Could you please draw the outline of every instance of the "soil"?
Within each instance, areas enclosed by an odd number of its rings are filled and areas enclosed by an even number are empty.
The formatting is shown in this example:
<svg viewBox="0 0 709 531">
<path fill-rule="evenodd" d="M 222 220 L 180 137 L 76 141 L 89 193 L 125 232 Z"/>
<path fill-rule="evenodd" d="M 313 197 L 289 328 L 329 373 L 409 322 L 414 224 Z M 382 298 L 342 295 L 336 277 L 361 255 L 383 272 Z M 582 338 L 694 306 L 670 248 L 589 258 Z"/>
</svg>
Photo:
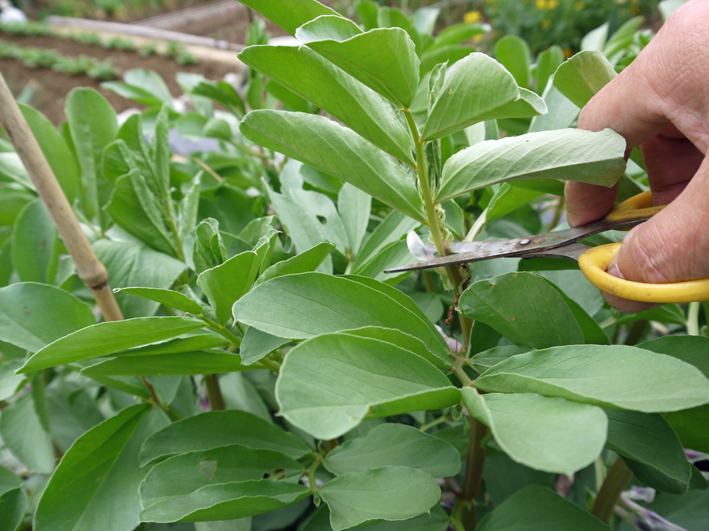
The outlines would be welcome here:
<svg viewBox="0 0 709 531">
<path fill-rule="evenodd" d="M 0 71 L 16 96 L 28 83 L 36 90 L 28 103 L 42 112 L 56 125 L 65 120 L 64 107 L 66 96 L 73 87 L 91 87 L 100 92 L 118 112 L 131 108 L 142 108 L 140 104 L 125 99 L 101 87 L 102 81 L 83 76 L 70 77 L 47 69 L 28 69 L 18 61 L 0 58 Z M 143 68 L 154 71 L 161 75 L 174 96 L 182 95 L 182 91 L 176 81 L 177 72 L 186 72 L 199 73 L 212 80 L 221 79 L 233 69 L 221 63 L 212 63 L 202 60 L 197 65 L 182 66 L 170 58 L 155 56 L 145 58 L 134 52 L 123 52 L 85 45 L 69 40 L 51 37 L 23 37 L 0 35 L 2 39 L 21 45 L 55 50 L 67 56 L 88 55 L 104 60 L 109 59 L 121 72 L 133 68 Z"/>
</svg>

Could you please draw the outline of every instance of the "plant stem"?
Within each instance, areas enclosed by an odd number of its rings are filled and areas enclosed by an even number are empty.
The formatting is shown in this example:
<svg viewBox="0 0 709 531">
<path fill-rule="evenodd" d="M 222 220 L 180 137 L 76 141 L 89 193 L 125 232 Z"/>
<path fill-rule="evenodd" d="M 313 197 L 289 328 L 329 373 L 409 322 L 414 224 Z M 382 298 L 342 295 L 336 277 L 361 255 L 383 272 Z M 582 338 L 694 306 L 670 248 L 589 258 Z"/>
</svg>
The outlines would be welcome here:
<svg viewBox="0 0 709 531">
<path fill-rule="evenodd" d="M 457 500 L 453 512 L 454 515 L 458 515 L 459 521 L 465 531 L 471 531 L 475 529 L 477 525 L 477 517 L 475 507 L 475 501 L 479 495 L 482 479 L 482 475 L 486 450 L 481 443 L 487 431 L 487 427 L 476 419 L 470 416 L 470 432 L 464 484 L 461 497 Z"/>
<path fill-rule="evenodd" d="M 267 358 L 263 358 L 265 359 L 260 360 L 260 364 L 265 368 L 269 370 L 270 370 L 277 375 L 280 373 L 280 365 L 274 361 Z"/>
<path fill-rule="evenodd" d="M 561 196 L 558 201 L 557 207 L 556 207 L 553 219 L 550 225 L 548 230 L 551 231 L 558 225 L 565 206 L 565 201 L 563 196 Z"/>
<path fill-rule="evenodd" d="M 448 418 L 445 414 L 437 419 L 426 424 L 422 424 L 419 429 L 420 431 L 424 432 L 433 427 L 443 423 L 447 422 Z"/>
<path fill-rule="evenodd" d="M 630 346 L 636 345 L 638 343 L 649 326 L 649 322 L 646 320 L 638 320 L 632 324 L 627 337 L 624 344 Z"/>
<path fill-rule="evenodd" d="M 622 459 L 618 457 L 608 473 L 597 495 L 591 512 L 604 523 L 608 523 L 615 507 L 620 499 L 621 494 L 632 478 L 632 473 Z"/>
<path fill-rule="evenodd" d="M 199 316 L 207 325 L 211 329 L 222 335 L 228 339 L 236 346 L 240 346 L 242 339 L 237 336 L 227 328 L 213 321 L 201 314 Z"/>
<path fill-rule="evenodd" d="M 222 394 L 217 374 L 210 374 L 204 376 L 209 400 L 212 410 L 223 410 L 227 408 Z"/>
<path fill-rule="evenodd" d="M 427 217 L 427 223 L 431 232 L 431 236 L 438 252 L 441 257 L 450 254 L 446 246 L 431 193 L 431 189 L 427 172 L 427 164 L 424 149 L 424 143 L 421 139 L 416 124 L 409 110 L 405 110 L 404 114 L 412 134 L 416 148 L 417 162 L 416 168 L 419 181 L 419 188 L 422 194 Z M 457 267 L 446 267 L 449 279 L 454 287 L 454 291 L 457 295 L 458 286 L 462 283 L 462 277 Z"/>
<path fill-rule="evenodd" d="M 699 311 L 701 303 L 697 302 L 693 302 L 689 304 L 688 312 L 687 325 L 687 334 L 691 336 L 699 336 Z"/>
</svg>

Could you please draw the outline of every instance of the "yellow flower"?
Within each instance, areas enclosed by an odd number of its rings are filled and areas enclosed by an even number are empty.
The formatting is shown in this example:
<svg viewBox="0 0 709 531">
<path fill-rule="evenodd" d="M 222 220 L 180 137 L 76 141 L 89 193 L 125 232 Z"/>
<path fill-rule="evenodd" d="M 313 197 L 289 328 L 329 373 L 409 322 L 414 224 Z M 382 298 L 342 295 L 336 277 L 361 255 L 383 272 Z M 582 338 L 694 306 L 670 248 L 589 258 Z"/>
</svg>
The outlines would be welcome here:
<svg viewBox="0 0 709 531">
<path fill-rule="evenodd" d="M 535 6 L 536 4 L 537 9 L 544 10 L 546 10 L 547 1 L 545 0 L 536 0 Z"/>
<path fill-rule="evenodd" d="M 478 11 L 469 11 L 471 12 L 467 12 L 464 16 L 464 22 L 468 24 L 473 24 L 480 21 L 482 18 L 482 14 Z"/>
<path fill-rule="evenodd" d="M 584 3 L 581 1 L 577 1 L 574 5 L 575 9 L 578 11 L 582 10 L 584 7 Z"/>
<path fill-rule="evenodd" d="M 551 21 L 548 19 L 544 19 L 541 24 L 542 29 L 546 29 L 547 28 L 551 25 Z"/>
<path fill-rule="evenodd" d="M 567 58 L 571 57 L 572 53 L 573 55 L 573 50 L 569 47 L 568 47 L 563 50 L 564 57 Z"/>
<path fill-rule="evenodd" d="M 558 0 L 548 0 L 547 4 L 547 8 L 548 10 L 552 10 L 556 8 L 558 5 Z"/>
<path fill-rule="evenodd" d="M 473 36 L 472 40 L 474 44 L 478 44 L 484 38 L 484 34 L 478 34 Z"/>
</svg>

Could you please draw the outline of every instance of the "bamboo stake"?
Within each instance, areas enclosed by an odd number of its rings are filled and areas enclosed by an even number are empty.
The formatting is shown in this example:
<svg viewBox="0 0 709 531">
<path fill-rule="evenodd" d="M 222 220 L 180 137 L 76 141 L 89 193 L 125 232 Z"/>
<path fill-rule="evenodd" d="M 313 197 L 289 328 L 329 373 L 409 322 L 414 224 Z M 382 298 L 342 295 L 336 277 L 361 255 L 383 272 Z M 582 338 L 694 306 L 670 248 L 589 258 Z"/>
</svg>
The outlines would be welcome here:
<svg viewBox="0 0 709 531">
<path fill-rule="evenodd" d="M 86 286 L 90 288 L 103 316 L 106 321 L 122 320 L 123 316 L 108 282 L 108 273 L 104 265 L 100 262 L 95 254 L 55 176 L 12 95 L 0 72 L 0 121 L 23 164 L 38 194 L 50 216 L 75 265 L 78 275 Z"/>
</svg>

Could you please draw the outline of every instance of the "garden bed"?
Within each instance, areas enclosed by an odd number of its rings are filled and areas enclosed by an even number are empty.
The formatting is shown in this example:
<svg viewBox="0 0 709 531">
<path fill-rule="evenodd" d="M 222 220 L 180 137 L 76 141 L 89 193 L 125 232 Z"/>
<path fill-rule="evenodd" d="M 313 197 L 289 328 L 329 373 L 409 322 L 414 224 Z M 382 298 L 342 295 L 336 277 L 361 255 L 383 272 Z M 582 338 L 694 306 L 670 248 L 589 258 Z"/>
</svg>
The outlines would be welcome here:
<svg viewBox="0 0 709 531">
<path fill-rule="evenodd" d="M 199 64 L 188 66 L 181 65 L 172 59 L 160 56 L 142 57 L 138 52 L 109 50 L 97 46 L 85 45 L 71 40 L 54 37 L 32 37 L 1 35 L 2 40 L 23 46 L 54 50 L 65 56 L 74 56 L 85 55 L 104 60 L 110 60 L 119 72 L 134 68 L 143 68 L 155 71 L 164 79 L 173 94 L 177 96 L 182 92 L 175 80 L 178 72 L 202 73 L 207 79 L 222 79 L 227 73 L 235 71 L 233 65 L 215 61 L 200 60 Z M 64 105 L 66 96 L 71 89 L 78 86 L 95 88 L 107 99 L 118 113 L 138 105 L 102 88 L 101 81 L 85 76 L 70 76 L 48 69 L 38 68 L 30 69 L 16 60 L 0 59 L 0 70 L 16 95 L 29 83 L 36 84 L 35 93 L 29 103 L 40 110 L 55 124 L 65 120 Z"/>
</svg>

